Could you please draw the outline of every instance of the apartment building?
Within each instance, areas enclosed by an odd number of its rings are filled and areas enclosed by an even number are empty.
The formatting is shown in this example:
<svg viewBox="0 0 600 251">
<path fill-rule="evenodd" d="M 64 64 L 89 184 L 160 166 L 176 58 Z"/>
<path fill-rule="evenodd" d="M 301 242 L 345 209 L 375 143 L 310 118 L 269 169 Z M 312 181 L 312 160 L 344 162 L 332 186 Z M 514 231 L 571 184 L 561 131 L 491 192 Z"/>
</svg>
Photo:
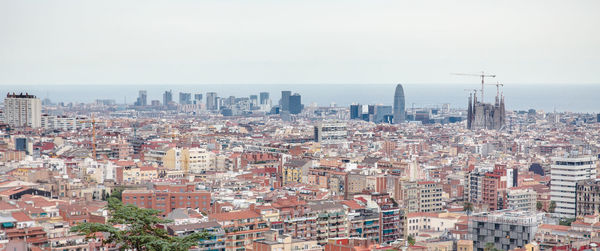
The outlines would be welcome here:
<svg viewBox="0 0 600 251">
<path fill-rule="evenodd" d="M 536 208 L 537 202 L 537 192 L 531 188 L 523 188 L 515 187 L 507 190 L 507 208 L 512 210 L 527 211 L 535 212 L 538 209 Z"/>
<path fill-rule="evenodd" d="M 584 156 L 573 155 L 565 157 L 558 157 L 552 158 L 553 163 L 551 166 L 551 184 L 550 188 L 551 200 L 556 202 L 555 213 L 562 217 L 569 218 L 574 218 L 576 215 L 576 194 L 577 196 L 576 186 L 578 181 L 586 180 L 596 178 L 596 165 L 597 157 L 593 156 Z"/>
<path fill-rule="evenodd" d="M 585 180 L 577 181 L 576 186 L 576 216 L 596 215 L 600 213 L 600 180 L 596 179 L 589 179 Z"/>
<path fill-rule="evenodd" d="M 122 199 L 124 204 L 132 204 L 138 207 L 155 209 L 161 211 L 161 215 L 165 216 L 177 208 L 188 208 L 197 209 L 203 212 L 210 212 L 211 195 L 210 192 L 195 190 L 193 185 L 181 186 L 174 185 L 172 186 L 165 186 L 157 185 L 151 190 L 125 190 L 122 194 Z"/>
<path fill-rule="evenodd" d="M 542 223 L 543 213 L 519 211 L 496 211 L 494 212 L 487 212 L 474 215 L 469 218 L 469 234 L 474 243 L 474 250 L 483 251 L 486 247 L 486 243 L 493 243 L 495 248 L 502 250 L 512 250 L 516 248 L 522 248 L 533 240 L 537 231 L 538 225 Z"/>
<path fill-rule="evenodd" d="M 25 94 L 8 94 L 4 100 L 4 110 L 3 112 L 5 123 L 13 127 L 26 127 L 37 128 L 41 127 L 41 101 L 33 95 Z"/>
<path fill-rule="evenodd" d="M 252 208 L 247 210 L 212 214 L 208 215 L 209 220 L 213 220 L 219 223 L 225 232 L 225 251 L 244 251 L 252 248 L 253 242 L 265 240 L 265 233 L 269 231 L 269 228 L 266 221 L 262 219 L 261 215 L 256 212 Z"/>
<path fill-rule="evenodd" d="M 381 239 L 380 234 L 380 215 L 377 209 L 371 209 L 359 208 L 361 209 L 351 210 L 348 214 L 348 220 L 349 238 L 360 238 L 369 240 L 375 243 L 379 243 Z"/>
</svg>

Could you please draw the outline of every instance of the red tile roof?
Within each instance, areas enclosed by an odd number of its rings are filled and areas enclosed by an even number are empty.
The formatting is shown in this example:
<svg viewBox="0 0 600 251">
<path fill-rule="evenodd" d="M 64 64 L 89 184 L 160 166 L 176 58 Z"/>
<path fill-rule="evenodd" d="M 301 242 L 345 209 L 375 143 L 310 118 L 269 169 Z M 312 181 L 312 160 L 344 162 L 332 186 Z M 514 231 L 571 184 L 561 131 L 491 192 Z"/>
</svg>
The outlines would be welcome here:
<svg viewBox="0 0 600 251">
<path fill-rule="evenodd" d="M 32 221 L 32 219 L 22 211 L 17 211 L 12 213 L 12 217 L 19 222 Z"/>
<path fill-rule="evenodd" d="M 13 210 L 18 208 L 16 206 L 4 201 L 0 201 L 0 210 L 4 211 L 5 210 Z"/>
<path fill-rule="evenodd" d="M 359 205 L 356 201 L 352 200 L 344 200 L 346 201 L 342 201 L 341 203 L 349 207 L 349 208 L 353 210 L 365 208 L 363 206 Z"/>
<path fill-rule="evenodd" d="M 219 213 L 211 214 L 208 216 L 210 219 L 214 219 L 218 221 L 227 221 L 243 219 L 255 218 L 259 218 L 260 216 L 259 214 L 254 211 L 250 210 L 246 210 L 242 211 L 232 212 Z"/>
<path fill-rule="evenodd" d="M 556 225 L 546 224 L 542 224 L 537 228 L 542 229 L 548 229 L 562 231 L 569 231 L 571 227 L 570 226 Z"/>
</svg>

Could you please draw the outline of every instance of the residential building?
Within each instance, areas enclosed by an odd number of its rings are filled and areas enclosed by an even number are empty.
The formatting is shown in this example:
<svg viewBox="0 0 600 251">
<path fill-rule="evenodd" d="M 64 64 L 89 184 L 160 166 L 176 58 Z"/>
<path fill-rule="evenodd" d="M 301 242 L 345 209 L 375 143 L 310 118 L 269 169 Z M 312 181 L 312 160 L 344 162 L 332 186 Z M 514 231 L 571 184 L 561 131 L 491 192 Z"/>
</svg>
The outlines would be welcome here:
<svg viewBox="0 0 600 251">
<path fill-rule="evenodd" d="M 5 123 L 13 127 L 26 127 L 37 128 L 41 127 L 41 101 L 35 95 L 25 94 L 16 94 L 8 94 L 7 95 L 4 101 L 4 110 L 3 112 Z"/>
<path fill-rule="evenodd" d="M 542 223 L 543 213 L 520 211 L 497 211 L 493 212 L 482 213 L 474 215 L 469 218 L 469 233 L 473 242 L 474 250 L 483 251 L 488 243 L 493 243 L 495 248 L 502 250 L 512 250 L 516 248 L 523 248 L 527 244 L 533 241 L 537 231 L 538 225 Z"/>
<path fill-rule="evenodd" d="M 538 209 L 536 208 L 537 202 L 537 192 L 531 188 L 524 188 L 514 187 L 507 190 L 507 209 L 522 211 L 529 211 L 534 212 Z"/>
<path fill-rule="evenodd" d="M 252 250 L 255 251 L 322 251 L 323 249 L 317 242 L 316 240 L 296 239 L 289 235 L 283 235 L 279 234 L 275 231 L 269 231 L 265 233 L 265 240 L 254 241 Z"/>
<path fill-rule="evenodd" d="M 211 196 L 210 192 L 196 190 L 193 185 L 181 186 L 183 185 L 171 185 L 169 186 L 156 186 L 151 190 L 126 190 L 122 192 L 123 204 L 132 204 L 138 207 L 155 209 L 160 211 L 161 215 L 165 216 L 177 208 L 188 208 L 197 209 L 204 212 L 210 212 Z"/>
<path fill-rule="evenodd" d="M 555 213 L 562 217 L 569 218 L 574 218 L 576 215 L 576 186 L 578 181 L 596 178 L 596 165 L 597 157 L 591 156 L 578 156 L 572 155 L 572 156 L 552 158 L 553 163 L 551 166 L 551 200 L 556 202 Z"/>
<path fill-rule="evenodd" d="M 577 181 L 576 190 L 576 216 L 581 217 L 579 216 L 594 215 L 600 214 L 600 180 L 596 179 L 589 179 L 585 180 Z"/>
<path fill-rule="evenodd" d="M 377 208 L 372 209 L 360 208 L 359 209 L 348 211 L 348 220 L 349 238 L 358 238 L 370 240 L 376 243 L 379 243 L 381 239 L 380 234 L 380 215 Z"/>
<path fill-rule="evenodd" d="M 225 251 L 242 251 L 252 249 L 253 242 L 265 240 L 265 234 L 269 229 L 266 221 L 262 219 L 261 215 L 256 212 L 251 208 L 251 209 L 240 211 L 234 211 L 222 213 L 217 213 L 208 215 L 208 218 L 217 222 L 221 225 L 225 232 Z"/>
<path fill-rule="evenodd" d="M 326 123 L 322 123 L 314 127 L 314 140 L 322 144 L 337 144 L 342 143 L 347 141 L 348 133 L 346 124 L 338 122 L 337 123 L 331 122 Z"/>
<path fill-rule="evenodd" d="M 167 226 L 167 230 L 169 234 L 175 236 L 184 237 L 191 234 L 199 232 L 207 232 L 210 236 L 207 240 L 203 240 L 199 241 L 197 247 L 191 250 L 202 251 L 225 251 L 225 232 L 219 223 L 215 221 L 207 221 L 209 222 L 204 222 L 185 224 L 173 224 Z"/>
</svg>

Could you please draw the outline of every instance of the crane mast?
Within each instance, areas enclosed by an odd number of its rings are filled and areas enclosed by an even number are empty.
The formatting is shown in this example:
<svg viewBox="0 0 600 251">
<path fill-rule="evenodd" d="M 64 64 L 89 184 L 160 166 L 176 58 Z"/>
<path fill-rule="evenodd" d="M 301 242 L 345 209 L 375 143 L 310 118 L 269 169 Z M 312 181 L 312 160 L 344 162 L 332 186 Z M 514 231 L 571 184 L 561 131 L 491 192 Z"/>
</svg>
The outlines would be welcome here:
<svg viewBox="0 0 600 251">
<path fill-rule="evenodd" d="M 483 70 L 481 73 L 477 74 L 458 73 L 453 73 L 453 75 L 472 76 L 480 77 L 481 79 L 481 102 L 484 102 L 484 94 L 485 78 L 488 77 L 494 78 L 497 76 L 494 74 L 485 74 L 485 72 Z"/>
</svg>

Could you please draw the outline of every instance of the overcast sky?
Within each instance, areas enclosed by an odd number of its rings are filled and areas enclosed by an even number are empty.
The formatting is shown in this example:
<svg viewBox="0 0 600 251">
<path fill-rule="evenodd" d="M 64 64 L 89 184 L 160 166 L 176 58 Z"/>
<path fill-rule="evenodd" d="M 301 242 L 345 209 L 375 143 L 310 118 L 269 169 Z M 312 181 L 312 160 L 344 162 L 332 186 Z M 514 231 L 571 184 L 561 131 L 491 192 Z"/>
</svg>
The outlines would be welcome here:
<svg viewBox="0 0 600 251">
<path fill-rule="evenodd" d="M 0 0 L 0 84 L 166 84 L 257 83 L 460 83 L 477 81 L 468 77 L 454 76 L 450 72 L 475 72 L 483 70 L 498 74 L 498 80 L 508 83 L 600 83 L 600 0 L 580 1 L 481 1 L 429 1 L 327 0 L 161 1 L 107 1 L 44 1 Z"/>
</svg>

